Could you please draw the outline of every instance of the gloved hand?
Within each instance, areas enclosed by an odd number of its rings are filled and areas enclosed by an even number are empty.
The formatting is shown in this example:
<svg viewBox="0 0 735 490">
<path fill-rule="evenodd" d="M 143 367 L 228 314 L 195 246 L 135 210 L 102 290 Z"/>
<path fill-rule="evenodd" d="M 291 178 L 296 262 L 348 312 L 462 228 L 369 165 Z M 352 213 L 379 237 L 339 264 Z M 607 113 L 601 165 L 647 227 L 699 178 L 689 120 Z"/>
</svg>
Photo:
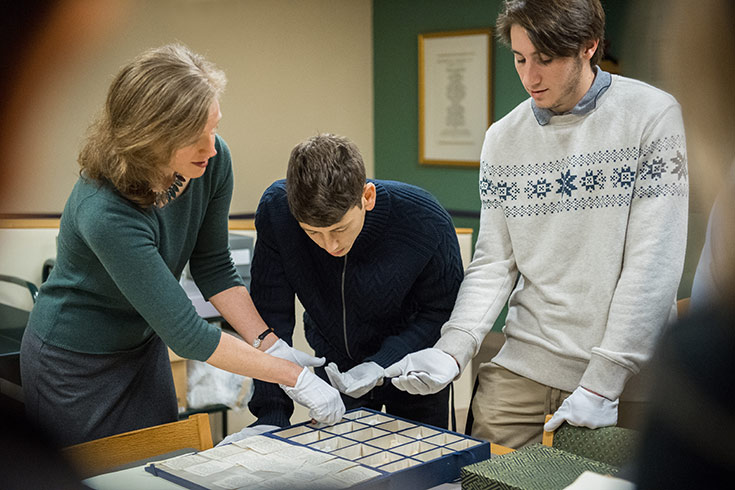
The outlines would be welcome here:
<svg viewBox="0 0 735 490">
<path fill-rule="evenodd" d="M 323 357 L 318 358 L 305 353 L 290 346 L 286 342 L 279 338 L 274 344 L 265 351 L 265 353 L 290 361 L 304 367 L 315 367 L 322 366 L 325 362 L 325 358 Z"/>
<path fill-rule="evenodd" d="M 392 377 L 392 384 L 398 388 L 411 394 L 426 395 L 436 393 L 452 382 L 459 373 L 459 368 L 455 359 L 450 355 L 436 348 L 428 348 L 407 355 L 401 360 L 385 369 L 385 377 Z"/>
<path fill-rule="evenodd" d="M 343 403 L 339 392 L 312 372 L 305 366 L 298 378 L 295 386 L 291 387 L 281 384 L 280 386 L 289 397 L 300 404 L 305 406 L 310 409 L 309 414 L 311 418 L 319 422 L 331 425 L 339 421 L 345 413 L 345 407 Z"/>
<path fill-rule="evenodd" d="M 269 425 L 255 425 L 257 426 L 243 428 L 242 430 L 236 433 L 231 434 L 224 438 L 221 442 L 216 445 L 217 447 L 238 441 L 246 438 L 252 436 L 261 434 L 272 430 L 279 429 L 279 426 Z"/>
<path fill-rule="evenodd" d="M 327 374 L 331 384 L 341 392 L 353 398 L 358 398 L 364 395 L 376 386 L 383 385 L 384 370 L 381 366 L 374 362 L 363 362 L 342 374 L 335 363 L 330 363 L 324 368 Z"/>
<path fill-rule="evenodd" d="M 618 400 L 611 401 L 580 386 L 566 399 L 552 417 L 544 426 L 544 431 L 550 432 L 555 430 L 565 421 L 572 425 L 587 427 L 592 429 L 615 425 L 618 417 Z"/>
</svg>

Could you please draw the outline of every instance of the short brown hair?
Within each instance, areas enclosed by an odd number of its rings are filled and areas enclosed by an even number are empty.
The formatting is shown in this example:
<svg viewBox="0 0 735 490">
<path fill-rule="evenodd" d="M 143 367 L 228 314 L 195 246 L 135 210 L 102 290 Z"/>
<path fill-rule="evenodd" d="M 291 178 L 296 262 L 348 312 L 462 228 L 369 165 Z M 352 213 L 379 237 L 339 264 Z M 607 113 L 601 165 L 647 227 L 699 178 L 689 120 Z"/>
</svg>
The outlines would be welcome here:
<svg viewBox="0 0 735 490">
<path fill-rule="evenodd" d="M 83 175 L 92 179 L 110 182 L 123 196 L 143 207 L 151 206 L 155 200 L 154 188 L 167 188 L 171 183 L 171 174 L 168 170 L 168 165 L 175 151 L 190 144 L 203 130 L 208 119 L 211 105 L 221 95 L 226 83 L 226 75 L 212 64 L 182 45 L 172 44 L 147 51 L 121 69 L 110 86 L 103 112 L 89 130 L 86 143 L 78 158 Z"/>
<path fill-rule="evenodd" d="M 330 226 L 340 221 L 349 210 L 356 206 L 361 207 L 364 188 L 366 181 L 366 173 L 362 157 L 356 145 L 346 138 L 332 134 L 319 134 L 299 144 L 292 150 L 288 165 L 286 184 L 288 202 L 291 213 L 299 222 L 318 227 Z"/>
<path fill-rule="evenodd" d="M 517 24 L 526 30 L 530 40 L 539 52 L 550 57 L 574 57 L 590 41 L 599 40 L 597 50 L 590 60 L 592 68 L 601 60 L 603 53 L 605 18 L 605 13 L 599 0 L 506 0 L 503 9 L 499 15 L 496 24 L 497 35 L 505 44 L 510 45 L 510 31 L 512 26 Z"/>
</svg>

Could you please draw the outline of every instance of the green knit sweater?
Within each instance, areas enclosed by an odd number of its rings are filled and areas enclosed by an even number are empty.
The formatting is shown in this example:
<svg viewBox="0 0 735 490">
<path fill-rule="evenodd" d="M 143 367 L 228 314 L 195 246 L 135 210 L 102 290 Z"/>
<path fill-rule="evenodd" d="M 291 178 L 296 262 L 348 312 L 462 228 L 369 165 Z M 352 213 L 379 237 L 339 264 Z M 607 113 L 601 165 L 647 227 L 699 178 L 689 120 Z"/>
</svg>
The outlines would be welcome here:
<svg viewBox="0 0 735 490">
<path fill-rule="evenodd" d="M 130 349 L 140 345 L 156 334 L 180 356 L 204 361 L 212 354 L 219 342 L 221 330 L 200 318 L 178 281 L 188 260 L 195 281 L 206 299 L 231 287 L 243 284 L 230 258 L 227 227 L 233 182 L 230 154 L 225 142 L 218 137 L 216 144 L 217 155 L 211 159 L 203 176 L 190 181 L 184 192 L 162 208 L 143 209 L 123 197 L 108 184 L 80 177 L 67 201 L 61 220 L 58 238 L 56 263 L 48 279 L 42 286 L 27 326 L 47 343 L 76 352 L 93 353 L 109 353 Z"/>
</svg>

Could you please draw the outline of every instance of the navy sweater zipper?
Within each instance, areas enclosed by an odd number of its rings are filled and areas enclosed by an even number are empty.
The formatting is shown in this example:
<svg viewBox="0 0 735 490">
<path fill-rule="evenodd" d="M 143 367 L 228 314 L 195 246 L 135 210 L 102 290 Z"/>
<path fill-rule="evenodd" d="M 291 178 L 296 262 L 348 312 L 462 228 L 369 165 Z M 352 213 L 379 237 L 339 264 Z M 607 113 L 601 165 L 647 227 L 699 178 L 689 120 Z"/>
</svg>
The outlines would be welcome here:
<svg viewBox="0 0 735 490">
<path fill-rule="evenodd" d="M 347 260 L 347 255 L 345 255 L 343 268 L 341 280 L 341 288 L 342 310 L 343 329 L 345 349 L 348 356 L 352 361 L 353 359 L 349 349 L 347 335 L 346 309 L 345 290 L 345 283 Z"/>
</svg>

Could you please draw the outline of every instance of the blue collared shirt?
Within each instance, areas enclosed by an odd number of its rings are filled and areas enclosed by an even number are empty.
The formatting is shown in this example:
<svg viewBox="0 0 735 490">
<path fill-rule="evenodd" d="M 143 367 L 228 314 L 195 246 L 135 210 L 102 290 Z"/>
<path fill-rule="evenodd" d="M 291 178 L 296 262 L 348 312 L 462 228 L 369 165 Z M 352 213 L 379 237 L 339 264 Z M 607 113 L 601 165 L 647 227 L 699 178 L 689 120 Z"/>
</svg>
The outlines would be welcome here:
<svg viewBox="0 0 735 490">
<path fill-rule="evenodd" d="M 597 99 L 609 88 L 612 78 L 610 73 L 604 71 L 598 66 L 596 66 L 596 76 L 590 88 L 575 106 L 569 111 L 563 114 L 572 114 L 583 115 L 588 113 L 595 108 Z M 531 104 L 535 117 L 539 125 L 543 126 L 547 125 L 552 117 L 560 114 L 548 109 L 536 107 L 535 101 L 531 100 Z"/>
</svg>

